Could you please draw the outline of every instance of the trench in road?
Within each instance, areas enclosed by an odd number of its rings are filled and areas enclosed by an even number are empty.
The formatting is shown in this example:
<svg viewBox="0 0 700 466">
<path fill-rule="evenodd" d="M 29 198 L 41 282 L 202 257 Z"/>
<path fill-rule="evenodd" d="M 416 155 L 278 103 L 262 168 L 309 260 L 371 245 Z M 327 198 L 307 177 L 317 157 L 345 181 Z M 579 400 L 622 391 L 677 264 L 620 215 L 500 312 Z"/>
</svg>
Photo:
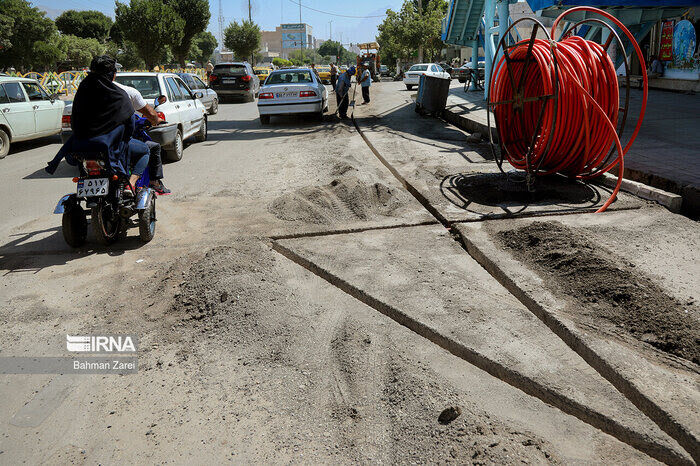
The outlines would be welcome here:
<svg viewBox="0 0 700 466">
<path fill-rule="evenodd" d="M 688 441 L 669 421 L 669 415 L 630 383 L 591 348 L 543 309 L 523 291 L 484 254 L 473 244 L 452 229 L 452 223 L 448 220 L 373 146 L 352 115 L 351 119 L 358 133 L 375 156 L 406 190 L 434 217 L 435 221 L 382 227 L 336 230 L 307 234 L 293 234 L 270 237 L 273 249 L 282 255 L 346 293 L 447 351 L 526 393 L 571 415 L 660 461 L 683 464 L 688 460 L 666 446 L 658 444 L 644 435 L 621 424 L 617 420 L 599 413 L 497 362 L 487 358 L 448 336 L 409 316 L 387 303 L 382 302 L 339 277 L 313 263 L 280 244 L 277 240 L 356 233 L 367 231 L 405 228 L 439 223 L 446 229 L 454 241 L 510 293 L 541 321 L 560 339 L 640 410 L 663 430 L 687 449 Z M 535 212 L 531 216 L 540 216 Z"/>
</svg>

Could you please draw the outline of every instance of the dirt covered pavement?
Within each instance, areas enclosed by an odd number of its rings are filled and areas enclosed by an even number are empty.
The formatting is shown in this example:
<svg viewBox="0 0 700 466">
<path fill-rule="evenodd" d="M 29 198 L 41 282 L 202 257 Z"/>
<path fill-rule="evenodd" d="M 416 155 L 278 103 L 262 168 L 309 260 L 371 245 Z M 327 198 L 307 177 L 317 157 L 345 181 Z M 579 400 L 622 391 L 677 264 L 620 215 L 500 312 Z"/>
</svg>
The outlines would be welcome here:
<svg viewBox="0 0 700 466">
<path fill-rule="evenodd" d="M 211 118 L 208 142 L 188 145 L 182 162 L 165 165 L 166 181 L 175 194 L 158 199 L 157 238 L 143 246 L 134 234 L 111 249 L 99 247 L 89 238 L 87 247 L 73 252 L 62 241 L 58 216 L 49 215 L 58 198 L 71 188 L 69 168 L 61 167 L 59 178 L 43 178 L 39 170 L 58 146 L 53 140 L 5 158 L 4 189 L 14 182 L 14 192 L 32 199 L 21 209 L 8 201 L 0 207 L 7 220 L 0 229 L 0 270 L 3 274 L 0 308 L 0 357 L 66 356 L 65 335 L 138 334 L 138 373 L 127 375 L 0 375 L 0 463 L 90 463 L 374 463 L 547 464 L 691 462 L 687 439 L 640 411 L 638 401 L 631 399 L 534 314 L 462 247 L 455 225 L 441 225 L 439 219 L 476 220 L 519 209 L 517 195 L 504 210 L 486 194 L 482 206 L 460 206 L 443 182 L 456 173 L 492 173 L 483 144 L 468 144 L 464 133 L 437 120 L 417 117 L 399 83 L 378 83 L 372 87 L 373 103 L 356 111 L 369 146 L 353 125 L 329 116 L 322 123 L 298 119 L 275 119 L 266 127 L 259 126 L 255 104 L 226 104 Z M 698 379 L 692 351 L 697 351 L 697 284 L 688 258 L 660 281 L 645 272 L 641 291 L 665 298 L 667 313 L 687 324 L 683 329 L 657 313 L 643 314 L 652 328 L 631 336 L 644 352 L 671 341 L 679 351 L 653 361 L 684 376 L 688 386 Z M 585 185 L 559 207 L 548 198 L 535 199 L 535 210 L 550 214 L 590 209 L 603 194 Z M 600 296 L 608 338 L 625 339 L 614 329 L 633 323 L 638 289 L 632 287 L 623 318 Z M 618 210 L 653 219 L 658 210 L 623 194 Z M 672 267 L 671 260 L 649 264 L 642 253 L 617 266 L 626 274 L 644 268 Z M 557 275 L 559 267 L 531 264 L 542 276 Z M 570 283 L 552 279 L 554 293 L 569 294 Z M 371 149 L 391 156 L 392 172 Z M 530 265 L 531 248 L 519 255 L 521 263 Z M 692 390 L 679 400 L 682 405 L 693 401 Z M 547 228 L 562 228 L 540 216 Z M 683 220 L 673 228 L 693 230 Z M 616 261 L 602 250 L 600 261 Z M 654 332 L 665 321 L 674 328 Z M 695 428 L 680 418 L 686 433 Z"/>
</svg>

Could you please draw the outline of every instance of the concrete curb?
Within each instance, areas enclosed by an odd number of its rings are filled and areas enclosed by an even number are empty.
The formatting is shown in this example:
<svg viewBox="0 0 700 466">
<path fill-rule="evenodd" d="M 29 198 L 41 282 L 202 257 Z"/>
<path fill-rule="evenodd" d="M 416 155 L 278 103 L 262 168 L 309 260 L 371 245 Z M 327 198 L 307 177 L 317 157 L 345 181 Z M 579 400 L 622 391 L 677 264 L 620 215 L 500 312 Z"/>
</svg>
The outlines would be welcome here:
<svg viewBox="0 0 700 466">
<path fill-rule="evenodd" d="M 657 188 L 652 187 L 642 183 L 623 178 L 622 184 L 620 189 L 624 191 L 644 199 L 656 202 L 665 207 L 672 212 L 676 213 L 680 213 L 683 199 L 680 195 L 671 193 Z M 613 189 L 617 183 L 617 176 L 606 173 L 592 180 L 594 182 Z"/>
<path fill-rule="evenodd" d="M 583 404 L 545 386 L 537 381 L 490 358 L 467 346 L 454 338 L 411 316 L 397 308 L 376 298 L 308 259 L 300 255 L 277 241 L 272 241 L 272 248 L 283 256 L 306 269 L 344 292 L 447 351 L 510 385 L 583 421 L 658 460 L 672 464 L 693 464 L 689 458 L 670 448 L 655 442 L 646 436 L 626 427 L 617 420 L 593 410 Z"/>
<path fill-rule="evenodd" d="M 488 234 L 480 229 L 480 224 L 455 225 L 469 254 L 501 284 L 568 345 L 664 431 L 677 441 L 692 457 L 697 463 L 700 459 L 700 443 L 695 432 L 687 425 L 650 397 L 632 380 L 624 374 L 624 361 L 609 360 L 609 352 L 605 357 L 600 352 L 601 346 L 596 344 L 596 340 L 560 314 L 559 310 L 563 308 L 562 302 L 543 288 L 540 280 L 521 264 L 514 260 L 497 260 L 501 252 L 488 240 Z M 634 362 L 637 370 L 645 371 L 651 366 L 638 356 Z"/>
</svg>

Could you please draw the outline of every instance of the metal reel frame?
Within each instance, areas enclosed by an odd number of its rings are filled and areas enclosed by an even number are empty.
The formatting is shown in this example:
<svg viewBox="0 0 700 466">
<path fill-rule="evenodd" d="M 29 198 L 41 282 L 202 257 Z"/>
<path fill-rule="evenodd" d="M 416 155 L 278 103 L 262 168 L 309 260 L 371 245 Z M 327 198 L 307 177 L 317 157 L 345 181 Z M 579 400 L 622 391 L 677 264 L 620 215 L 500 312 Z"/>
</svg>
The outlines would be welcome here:
<svg viewBox="0 0 700 466">
<path fill-rule="evenodd" d="M 513 110 L 520 116 L 522 125 L 524 116 L 522 111 L 525 103 L 537 101 L 545 101 L 540 110 L 535 128 L 525 156 L 526 168 L 526 180 L 529 191 L 534 191 L 534 182 L 540 170 L 541 164 L 545 157 L 535 166 L 530 162 L 531 156 L 541 130 L 542 120 L 547 103 L 551 100 L 554 107 L 553 127 L 545 146 L 545 153 L 548 151 L 556 128 L 558 112 L 559 86 L 559 66 L 555 50 L 556 44 L 545 26 L 538 19 L 525 17 L 513 22 L 500 40 L 495 52 L 496 58 L 502 48 L 504 54 L 505 66 L 514 97 L 506 101 L 492 102 L 491 95 L 495 66 L 490 70 L 489 89 L 487 89 L 487 121 L 491 151 L 500 171 L 505 173 L 502 166 L 506 156 L 506 149 L 503 143 L 504 139 L 501 130 L 495 121 L 494 124 L 498 138 L 500 156 L 496 154 L 491 123 L 491 110 L 500 105 L 513 105 Z M 540 29 L 544 32 L 545 38 L 550 45 L 550 53 L 555 74 L 553 94 L 525 98 L 523 89 L 525 77 L 530 64 L 533 60 L 532 53 L 534 42 Z M 607 28 L 611 33 L 605 43 L 601 44 L 606 53 L 614 37 L 623 54 L 626 73 L 625 105 L 618 110 L 623 114 L 622 120 L 617 123 L 617 132 L 619 137 L 623 132 L 629 111 L 630 88 L 629 71 L 629 65 L 625 49 L 619 35 L 609 23 L 597 18 L 589 18 L 578 22 L 568 28 L 562 33 L 560 40 L 567 38 L 579 27 L 587 23 L 595 23 Z M 515 47 L 522 45 L 523 41 L 507 46 L 506 41 L 510 36 L 510 31 L 518 24 L 525 21 L 534 23 L 532 34 L 528 42 L 526 55 L 524 59 L 511 59 L 508 51 Z M 603 163 L 599 164 L 599 168 L 582 176 L 587 178 L 596 176 L 604 167 L 608 165 L 616 149 L 613 144 Z M 516 61 L 525 63 L 517 85 L 514 79 L 511 64 Z M 498 70 L 503 73 L 503 65 Z"/>
</svg>

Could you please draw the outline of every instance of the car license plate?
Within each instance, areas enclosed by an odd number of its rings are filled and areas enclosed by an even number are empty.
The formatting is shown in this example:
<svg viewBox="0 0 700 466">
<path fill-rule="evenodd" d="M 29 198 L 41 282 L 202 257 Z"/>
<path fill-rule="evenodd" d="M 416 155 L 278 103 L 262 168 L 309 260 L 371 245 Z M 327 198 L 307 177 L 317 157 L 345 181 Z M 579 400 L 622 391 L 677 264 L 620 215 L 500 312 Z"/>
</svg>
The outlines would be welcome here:
<svg viewBox="0 0 700 466">
<path fill-rule="evenodd" d="M 108 192 L 109 182 L 108 178 L 102 178 L 96 179 L 82 179 L 78 181 L 77 188 L 77 197 L 84 197 L 105 196 Z"/>
<path fill-rule="evenodd" d="M 223 78 L 222 81 L 223 83 L 227 84 L 231 83 L 235 83 L 236 82 L 236 78 Z"/>
<path fill-rule="evenodd" d="M 277 98 L 284 98 L 297 97 L 299 93 L 295 92 L 278 92 L 280 93 L 276 93 L 275 96 Z"/>
</svg>

